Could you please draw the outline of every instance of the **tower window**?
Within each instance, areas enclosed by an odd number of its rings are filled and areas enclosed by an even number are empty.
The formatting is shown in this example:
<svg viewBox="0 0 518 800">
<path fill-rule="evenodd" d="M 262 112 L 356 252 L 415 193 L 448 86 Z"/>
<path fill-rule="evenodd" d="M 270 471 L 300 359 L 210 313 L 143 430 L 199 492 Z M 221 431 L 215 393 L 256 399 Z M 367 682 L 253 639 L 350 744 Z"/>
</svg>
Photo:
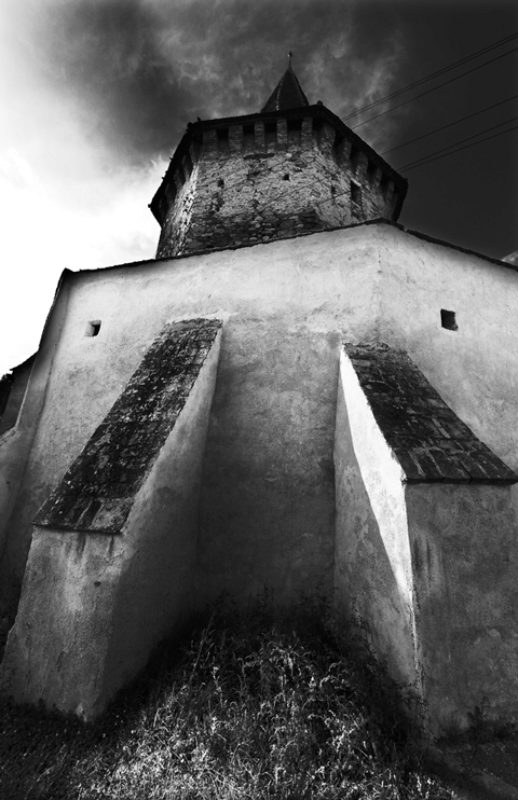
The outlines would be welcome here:
<svg viewBox="0 0 518 800">
<path fill-rule="evenodd" d="M 228 128 L 220 128 L 216 130 L 217 135 L 217 139 L 218 145 L 220 149 L 224 149 L 228 148 L 229 142 L 229 132 Z"/>
<path fill-rule="evenodd" d="M 321 119 L 315 118 L 313 118 L 312 123 L 312 130 L 315 137 L 318 140 L 320 136 L 323 124 Z"/>
<path fill-rule="evenodd" d="M 458 326 L 456 322 L 456 312 L 451 310 L 441 309 L 441 326 L 447 330 L 458 331 Z"/>
<path fill-rule="evenodd" d="M 367 176 L 368 180 L 371 185 L 374 181 L 376 173 L 376 164 L 371 161 L 368 162 L 367 172 Z"/>
<path fill-rule="evenodd" d="M 356 182 L 351 182 L 350 184 L 351 200 L 352 204 L 359 206 L 361 205 L 361 188 Z"/>
<path fill-rule="evenodd" d="M 253 147 L 255 143 L 255 133 L 253 124 L 243 125 L 243 134 L 244 146 L 247 148 Z"/>
<path fill-rule="evenodd" d="M 182 167 L 178 165 L 175 175 L 177 182 L 177 184 L 179 188 L 185 183 L 186 179 L 184 171 Z"/>
<path fill-rule="evenodd" d="M 292 144 L 296 144 L 300 143 L 301 136 L 302 120 L 293 119 L 295 120 L 287 120 L 287 132 L 288 142 Z"/>
<path fill-rule="evenodd" d="M 358 167 L 359 155 L 359 149 L 354 146 L 351 147 L 350 156 L 350 161 L 353 172 L 356 173 L 357 167 Z"/>
<path fill-rule="evenodd" d="M 184 157 L 183 162 L 184 171 L 187 177 L 191 175 L 193 167 L 193 163 L 188 152 Z"/>
<path fill-rule="evenodd" d="M 275 122 L 265 123 L 265 142 L 267 147 L 271 145 L 275 145 L 276 142 L 277 126 Z"/>
<path fill-rule="evenodd" d="M 88 322 L 86 327 L 85 336 L 90 337 L 94 337 L 98 335 L 100 331 L 101 327 L 101 320 L 94 320 Z"/>
</svg>

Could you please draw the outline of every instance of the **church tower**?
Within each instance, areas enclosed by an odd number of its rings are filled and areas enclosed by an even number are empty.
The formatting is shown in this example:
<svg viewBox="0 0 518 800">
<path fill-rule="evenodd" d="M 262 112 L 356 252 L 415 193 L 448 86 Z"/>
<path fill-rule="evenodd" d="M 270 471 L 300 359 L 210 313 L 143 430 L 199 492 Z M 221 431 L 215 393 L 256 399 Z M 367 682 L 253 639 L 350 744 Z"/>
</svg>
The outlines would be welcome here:
<svg viewBox="0 0 518 800">
<path fill-rule="evenodd" d="M 290 58 L 288 68 L 259 113 L 191 123 L 172 158 L 168 169 L 149 207 L 161 226 L 157 258 L 242 246 L 340 227 L 377 218 L 397 219 L 407 190 L 407 182 L 334 114 L 321 103 L 309 104 L 292 67 Z"/>
</svg>

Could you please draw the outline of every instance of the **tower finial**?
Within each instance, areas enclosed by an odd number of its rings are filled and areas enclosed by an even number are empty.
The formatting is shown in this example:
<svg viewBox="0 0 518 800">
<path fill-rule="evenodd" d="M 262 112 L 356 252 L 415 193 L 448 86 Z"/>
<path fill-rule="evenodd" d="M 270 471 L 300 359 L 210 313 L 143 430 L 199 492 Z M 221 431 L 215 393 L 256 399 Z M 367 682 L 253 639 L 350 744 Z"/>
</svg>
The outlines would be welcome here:
<svg viewBox="0 0 518 800">
<path fill-rule="evenodd" d="M 310 105 L 300 85 L 293 69 L 291 61 L 293 55 L 292 51 L 288 51 L 288 67 L 263 108 L 262 107 L 261 113 L 297 108 Z"/>
</svg>

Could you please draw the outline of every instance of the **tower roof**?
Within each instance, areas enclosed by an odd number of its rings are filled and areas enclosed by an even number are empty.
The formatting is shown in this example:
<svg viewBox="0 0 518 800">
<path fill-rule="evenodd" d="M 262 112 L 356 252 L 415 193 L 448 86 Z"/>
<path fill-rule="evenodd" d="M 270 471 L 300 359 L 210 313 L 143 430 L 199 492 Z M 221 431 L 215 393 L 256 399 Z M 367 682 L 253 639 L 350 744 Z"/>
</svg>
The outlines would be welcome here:
<svg viewBox="0 0 518 800">
<path fill-rule="evenodd" d="M 264 106 L 260 113 L 284 110 L 310 105 L 291 66 L 291 51 L 289 54 L 288 68 L 282 77 Z"/>
</svg>

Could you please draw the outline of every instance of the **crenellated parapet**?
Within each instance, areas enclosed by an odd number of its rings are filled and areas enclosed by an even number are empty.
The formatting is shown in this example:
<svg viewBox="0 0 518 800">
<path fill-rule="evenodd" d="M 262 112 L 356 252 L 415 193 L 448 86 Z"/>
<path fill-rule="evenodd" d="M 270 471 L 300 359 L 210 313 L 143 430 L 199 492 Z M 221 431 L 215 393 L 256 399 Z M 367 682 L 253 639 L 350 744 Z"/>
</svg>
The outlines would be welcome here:
<svg viewBox="0 0 518 800">
<path fill-rule="evenodd" d="M 249 245 L 343 226 L 376 218 L 398 219 L 408 184 L 372 149 L 321 103 L 316 105 L 194 123 L 189 125 L 150 206 L 162 229 L 156 257 L 167 257 L 216 249 Z"/>
</svg>

